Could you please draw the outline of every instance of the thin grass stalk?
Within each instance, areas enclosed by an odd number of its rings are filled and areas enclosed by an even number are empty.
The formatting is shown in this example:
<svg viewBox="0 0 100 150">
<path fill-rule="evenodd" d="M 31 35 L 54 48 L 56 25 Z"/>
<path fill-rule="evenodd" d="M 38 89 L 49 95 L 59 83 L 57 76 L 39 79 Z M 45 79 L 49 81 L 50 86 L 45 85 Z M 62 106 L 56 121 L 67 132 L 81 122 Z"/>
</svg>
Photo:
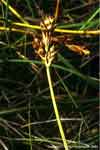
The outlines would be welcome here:
<svg viewBox="0 0 100 150">
<path fill-rule="evenodd" d="M 28 125 L 29 137 L 29 142 L 30 150 L 32 150 L 32 141 L 31 128 L 30 124 L 31 120 L 31 113 L 30 106 L 31 108 L 31 103 L 29 102 L 28 106 L 29 104 L 28 108 L 29 106 L 28 115 L 28 121 L 29 127 Z"/>
<path fill-rule="evenodd" d="M 73 30 L 63 29 L 57 28 L 53 31 L 56 32 L 69 34 L 82 35 L 100 35 L 100 30 Z M 0 26 L 0 30 L 3 31 L 7 31 L 20 32 L 28 34 L 33 33 L 28 31 L 27 31 L 24 29 L 18 29 L 15 27 L 8 27 Z M 26 24 L 22 23 L 13 23 L 13 25 L 19 26 L 32 29 L 37 30 L 41 30 L 41 27 L 37 25 Z"/>
<path fill-rule="evenodd" d="M 11 5 L 7 5 L 9 4 L 4 0 L 1 0 L 2 3 L 7 7 L 8 7 L 8 8 L 12 13 L 13 14 L 21 21 L 26 24 L 27 24 L 29 23 L 25 20 L 23 18 Z"/>
<path fill-rule="evenodd" d="M 50 66 L 45 65 L 46 67 L 46 71 L 49 85 L 50 92 L 53 106 L 56 118 L 58 126 L 60 133 L 63 143 L 65 150 L 70 150 L 68 148 L 68 144 L 66 139 L 65 136 L 63 128 L 61 122 L 59 113 L 56 102 L 53 88 L 51 77 L 50 70 Z"/>
</svg>

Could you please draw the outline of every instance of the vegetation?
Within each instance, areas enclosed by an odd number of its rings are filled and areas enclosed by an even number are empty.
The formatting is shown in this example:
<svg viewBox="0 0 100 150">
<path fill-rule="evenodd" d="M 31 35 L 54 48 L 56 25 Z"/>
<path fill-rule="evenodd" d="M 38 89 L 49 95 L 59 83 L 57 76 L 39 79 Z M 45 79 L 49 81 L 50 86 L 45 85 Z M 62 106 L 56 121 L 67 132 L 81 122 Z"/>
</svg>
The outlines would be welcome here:
<svg viewBox="0 0 100 150">
<path fill-rule="evenodd" d="M 98 124 L 99 100 L 99 44 L 99 36 L 100 32 L 99 27 L 99 15 L 100 9 L 98 0 L 75 0 L 77 1 L 69 0 L 70 1 L 62 0 L 45 0 L 45 2 L 42 0 L 18 0 L 14 1 L 6 0 L 0 0 L 0 150 L 16 150 L 20 149 L 27 150 L 50 150 L 48 149 L 61 150 L 65 149 L 67 150 L 88 149 L 86 150 L 98 149 L 99 143 L 99 128 Z M 45 18 L 49 19 L 50 30 L 45 22 Z"/>
</svg>

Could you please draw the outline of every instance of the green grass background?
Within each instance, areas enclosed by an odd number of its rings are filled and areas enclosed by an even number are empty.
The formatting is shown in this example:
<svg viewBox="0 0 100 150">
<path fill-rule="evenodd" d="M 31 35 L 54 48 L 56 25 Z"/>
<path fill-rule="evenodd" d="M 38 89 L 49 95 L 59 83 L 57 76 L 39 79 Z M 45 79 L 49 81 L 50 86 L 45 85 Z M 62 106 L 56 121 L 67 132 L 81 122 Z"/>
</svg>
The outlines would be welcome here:
<svg viewBox="0 0 100 150">
<path fill-rule="evenodd" d="M 58 148 L 62 150 L 63 148 L 55 118 L 51 101 L 47 79 L 44 65 L 41 63 L 40 59 L 36 56 L 35 51 L 32 47 L 32 36 L 26 34 L 31 29 L 25 29 L 26 33 L 0 31 L 0 150 L 16 150 L 20 149 L 31 150 L 46 150 Z M 65 133 L 65 134 L 69 144 L 69 149 L 97 149 L 99 141 L 98 113 L 99 109 L 99 55 L 98 57 L 99 42 L 98 35 L 94 36 L 85 36 L 81 35 L 77 36 L 71 35 L 70 37 L 74 43 L 81 44 L 88 47 L 91 52 L 90 56 L 81 56 L 69 50 L 62 44 L 57 47 L 59 50 L 51 69 L 51 73 L 56 99 Z M 66 0 L 62 0 L 60 4 L 60 10 L 57 25 L 57 27 L 67 29 L 78 30 L 82 29 L 93 30 L 97 30 L 99 27 L 99 19 L 98 19 L 100 10 L 98 7 L 98 0 L 70 0 L 67 2 Z M 7 0 L 7 7 L 0 0 L 0 26 L 11 27 L 13 22 L 21 22 L 9 9 L 8 7 L 9 3 L 23 18 L 23 19 L 28 21 L 32 24 L 39 24 L 41 17 L 41 10 L 45 14 L 53 15 L 55 10 L 56 1 L 50 0 L 41 1 L 22 0 L 10 1 Z M 38 67 L 38 72 L 32 69 L 31 63 L 35 63 Z M 28 58 L 26 59 L 18 56 L 16 51 L 19 51 Z M 34 30 L 33 34 L 41 35 L 40 31 Z M 36 8 L 36 1 L 40 9 L 40 10 Z M 25 128 L 24 125 L 29 123 Z"/>
</svg>

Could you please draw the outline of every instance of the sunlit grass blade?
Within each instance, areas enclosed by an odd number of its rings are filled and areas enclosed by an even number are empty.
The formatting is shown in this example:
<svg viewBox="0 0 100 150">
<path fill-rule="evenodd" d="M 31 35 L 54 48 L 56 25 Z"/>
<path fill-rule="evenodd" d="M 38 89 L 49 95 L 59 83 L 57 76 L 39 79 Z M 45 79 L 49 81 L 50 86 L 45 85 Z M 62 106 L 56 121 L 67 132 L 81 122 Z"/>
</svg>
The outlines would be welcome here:
<svg viewBox="0 0 100 150">
<path fill-rule="evenodd" d="M 20 21 L 24 22 L 26 24 L 30 24 L 25 20 L 24 20 L 22 16 L 9 4 L 4 0 L 1 0 L 2 3 L 7 7 L 8 7 L 9 10 L 19 19 L 20 19 Z"/>
<path fill-rule="evenodd" d="M 75 34 L 78 35 L 76 34 L 81 35 L 96 35 L 100 34 L 100 30 L 75 30 L 61 29 L 57 28 L 53 31 L 63 33 L 73 34 Z M 19 27 L 23 27 L 32 29 L 41 30 L 41 27 L 37 25 L 34 25 L 17 22 L 15 22 L 11 24 L 15 25 Z M 4 28 L 2 25 L 0 28 L 0 30 L 4 30 L 8 31 L 6 30 L 11 31 L 15 31 L 19 29 L 14 28 L 14 30 L 12 26 L 12 28 L 8 27 Z M 26 31 L 28 32 L 24 31 L 25 32 L 28 34 L 31 32 Z M 19 30 L 19 32 L 23 32 L 23 30 Z"/>
<path fill-rule="evenodd" d="M 91 24 L 91 22 L 94 18 L 96 15 L 100 13 L 100 8 L 98 8 L 90 17 L 86 22 L 87 23 L 84 23 L 80 29 L 80 30 L 85 29 L 87 25 Z"/>
</svg>

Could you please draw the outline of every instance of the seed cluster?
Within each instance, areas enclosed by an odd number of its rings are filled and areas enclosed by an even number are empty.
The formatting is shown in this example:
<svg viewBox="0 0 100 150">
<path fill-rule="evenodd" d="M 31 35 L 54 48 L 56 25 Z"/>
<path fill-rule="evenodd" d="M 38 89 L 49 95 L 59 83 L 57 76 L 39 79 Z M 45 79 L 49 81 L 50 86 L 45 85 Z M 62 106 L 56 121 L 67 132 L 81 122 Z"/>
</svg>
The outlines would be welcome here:
<svg viewBox="0 0 100 150">
<path fill-rule="evenodd" d="M 50 16 L 46 16 L 43 21 L 41 21 L 40 25 L 41 27 L 42 37 L 41 39 L 37 38 L 34 39 L 33 44 L 33 48 L 37 49 L 36 50 L 36 52 L 45 63 L 49 66 L 50 66 L 50 65 L 53 60 L 56 53 L 54 44 L 52 42 L 52 34 L 55 27 L 54 18 Z"/>
</svg>

